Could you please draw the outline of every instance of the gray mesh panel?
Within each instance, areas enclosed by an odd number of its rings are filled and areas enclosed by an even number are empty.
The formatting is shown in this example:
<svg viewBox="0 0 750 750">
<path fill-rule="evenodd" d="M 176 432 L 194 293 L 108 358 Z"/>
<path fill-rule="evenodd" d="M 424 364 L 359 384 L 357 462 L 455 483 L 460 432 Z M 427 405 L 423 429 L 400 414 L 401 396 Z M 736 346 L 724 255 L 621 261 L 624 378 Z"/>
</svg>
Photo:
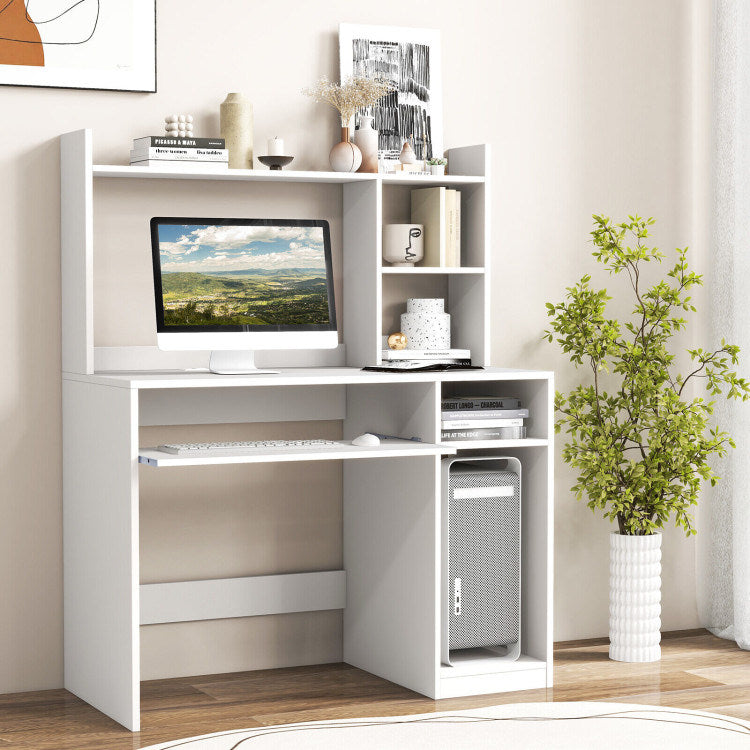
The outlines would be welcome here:
<svg viewBox="0 0 750 750">
<path fill-rule="evenodd" d="M 519 582 L 520 552 L 520 504 L 519 477 L 514 471 L 451 471 L 449 486 L 449 599 L 452 603 L 450 608 L 449 645 L 451 650 L 458 649 L 508 645 L 519 640 L 520 589 Z M 484 488 L 499 486 L 511 486 L 513 493 L 510 497 L 496 497 L 455 499 L 454 494 L 457 488 Z M 461 578 L 461 614 L 455 615 L 455 580 Z"/>
</svg>

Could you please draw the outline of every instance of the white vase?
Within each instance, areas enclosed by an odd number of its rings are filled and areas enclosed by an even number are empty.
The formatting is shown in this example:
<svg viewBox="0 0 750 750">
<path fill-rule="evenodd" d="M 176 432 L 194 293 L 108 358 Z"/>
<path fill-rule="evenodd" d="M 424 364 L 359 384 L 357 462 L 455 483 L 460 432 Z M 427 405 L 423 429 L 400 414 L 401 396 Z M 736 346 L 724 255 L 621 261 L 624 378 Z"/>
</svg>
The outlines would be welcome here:
<svg viewBox="0 0 750 750">
<path fill-rule="evenodd" d="M 242 93 L 229 93 L 220 106 L 220 136 L 225 139 L 228 152 L 228 168 L 247 169 L 253 169 L 253 108 L 249 100 Z"/>
<path fill-rule="evenodd" d="M 355 143 L 362 153 L 362 162 L 357 172 L 378 173 L 378 131 L 372 127 L 375 118 L 369 116 L 360 116 L 360 127 L 355 132 L 353 139 Z"/>
<path fill-rule="evenodd" d="M 451 345 L 450 326 L 450 315 L 444 312 L 444 300 L 440 298 L 432 299 L 407 299 L 407 312 L 401 315 L 401 331 L 407 338 L 407 345 L 408 349 L 431 350 L 449 349 Z"/>
<path fill-rule="evenodd" d="M 350 131 L 348 127 L 341 127 L 341 141 L 332 148 L 329 155 L 329 161 L 333 171 L 340 172 L 356 172 L 361 164 L 362 160 L 362 155 L 357 145 L 351 142 L 350 135 Z"/>
<path fill-rule="evenodd" d="M 610 659 L 623 662 L 647 662 L 658 661 L 661 657 L 660 643 L 661 583 L 661 547 L 662 535 L 658 533 L 646 536 L 629 536 L 613 532 L 610 536 L 610 603 L 609 634 L 610 642 L 609 655 Z"/>
<path fill-rule="evenodd" d="M 446 165 L 430 165 L 430 171 L 431 175 L 436 176 L 443 176 L 445 173 L 445 169 Z"/>
</svg>

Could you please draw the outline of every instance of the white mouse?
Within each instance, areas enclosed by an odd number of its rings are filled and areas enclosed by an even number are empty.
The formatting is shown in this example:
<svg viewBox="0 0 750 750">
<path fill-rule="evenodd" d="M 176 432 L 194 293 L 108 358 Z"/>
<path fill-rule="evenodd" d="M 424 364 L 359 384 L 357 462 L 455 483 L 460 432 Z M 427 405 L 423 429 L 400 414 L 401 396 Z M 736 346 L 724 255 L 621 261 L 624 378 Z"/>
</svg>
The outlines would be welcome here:
<svg viewBox="0 0 750 750">
<path fill-rule="evenodd" d="M 369 433 L 365 433 L 357 437 L 352 440 L 352 445 L 362 447 L 374 447 L 380 445 L 380 439 L 376 436 Z"/>
</svg>

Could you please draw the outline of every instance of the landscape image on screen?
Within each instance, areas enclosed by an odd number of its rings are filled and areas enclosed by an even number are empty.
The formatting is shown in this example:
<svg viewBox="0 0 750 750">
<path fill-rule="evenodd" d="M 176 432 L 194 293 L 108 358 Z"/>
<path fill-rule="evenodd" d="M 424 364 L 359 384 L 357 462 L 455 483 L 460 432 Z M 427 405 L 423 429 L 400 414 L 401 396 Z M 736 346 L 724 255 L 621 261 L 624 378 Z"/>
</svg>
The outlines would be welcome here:
<svg viewBox="0 0 750 750">
<path fill-rule="evenodd" d="M 318 227 L 253 226 L 247 225 L 159 225 L 158 232 L 165 326 L 296 325 L 327 324 L 329 320 L 323 229 Z"/>
</svg>

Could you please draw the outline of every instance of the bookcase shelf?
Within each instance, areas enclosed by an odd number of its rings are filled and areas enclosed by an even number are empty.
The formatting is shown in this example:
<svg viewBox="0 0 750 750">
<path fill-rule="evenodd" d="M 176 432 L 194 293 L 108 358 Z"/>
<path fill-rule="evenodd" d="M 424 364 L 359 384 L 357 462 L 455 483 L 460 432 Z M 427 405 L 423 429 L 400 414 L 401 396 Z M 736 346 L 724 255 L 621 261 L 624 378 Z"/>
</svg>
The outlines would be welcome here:
<svg viewBox="0 0 750 750">
<path fill-rule="evenodd" d="M 485 269 L 481 267 L 423 267 L 419 266 L 409 267 L 382 266 L 381 273 L 387 275 L 437 275 L 441 274 L 448 275 L 481 275 L 485 273 Z"/>
<path fill-rule="evenodd" d="M 530 438 L 516 440 L 508 439 L 484 440 L 460 441 L 444 441 L 439 444 L 445 448 L 449 448 L 457 450 L 481 450 L 490 449 L 497 450 L 534 447 L 545 447 L 549 445 L 549 441 L 545 439 Z"/>
<path fill-rule="evenodd" d="M 93 164 L 92 170 L 93 177 L 128 178 L 188 179 L 251 181 L 298 183 L 323 183 L 344 184 L 354 182 L 381 182 L 387 184 L 407 186 L 446 186 L 483 184 L 485 180 L 484 176 L 461 175 L 447 175 L 443 176 L 351 173 L 320 171 L 255 169 L 233 169 L 217 168 L 213 170 L 191 170 L 186 167 L 171 168 L 166 166 L 160 168 L 110 164 Z"/>
<path fill-rule="evenodd" d="M 407 174 L 385 174 L 379 175 L 382 182 L 389 185 L 428 186 L 441 186 L 476 185 L 485 184 L 485 176 L 479 174 L 475 175 L 465 174 L 454 174 L 439 176 L 411 175 Z"/>
</svg>

